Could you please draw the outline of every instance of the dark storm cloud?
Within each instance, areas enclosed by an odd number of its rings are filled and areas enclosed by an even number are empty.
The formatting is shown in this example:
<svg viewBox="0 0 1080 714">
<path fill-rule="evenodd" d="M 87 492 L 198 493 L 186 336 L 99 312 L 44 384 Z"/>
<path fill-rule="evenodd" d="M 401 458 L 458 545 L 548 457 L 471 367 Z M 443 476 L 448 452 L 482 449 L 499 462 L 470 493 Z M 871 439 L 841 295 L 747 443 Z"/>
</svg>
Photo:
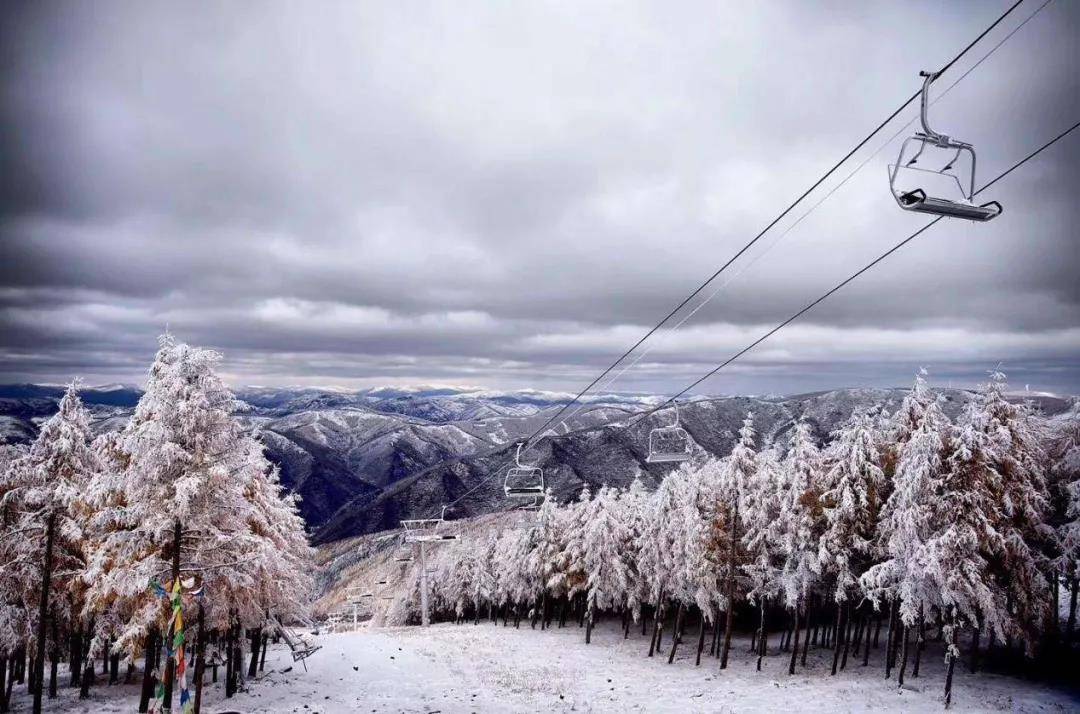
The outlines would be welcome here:
<svg viewBox="0 0 1080 714">
<path fill-rule="evenodd" d="M 554 5 L 289 3 L 201 5 L 136 3 L 8 4 L 0 28 L 0 142 L 0 379 L 60 380 L 75 372 L 100 379 L 136 381 L 166 324 L 185 340 L 222 349 L 237 383 L 363 384 L 384 381 L 437 381 L 570 390 L 581 385 L 728 257 L 917 85 L 916 71 L 944 63 L 1004 8 L 990 3 Z M 1080 140 L 1070 138 L 990 191 L 1007 206 L 1004 217 L 988 225 L 942 224 L 706 386 L 715 391 L 782 390 L 903 381 L 919 363 L 968 384 L 999 360 L 1043 389 L 1080 389 L 1080 289 L 1077 241 Z M 898 142 L 870 156 L 904 122 L 898 121 L 854 160 L 869 162 L 813 213 L 791 227 L 819 196 L 798 209 L 720 279 L 723 289 L 677 334 L 661 341 L 617 385 L 663 390 L 693 379 L 925 222 L 894 208 L 883 179 Z M 979 175 L 991 177 L 1080 116 L 1080 74 L 1076 70 L 1080 7 L 1056 0 L 934 107 L 936 123 L 980 149 Z M 1038 5 L 1032 0 L 941 82 L 942 90 Z"/>
</svg>

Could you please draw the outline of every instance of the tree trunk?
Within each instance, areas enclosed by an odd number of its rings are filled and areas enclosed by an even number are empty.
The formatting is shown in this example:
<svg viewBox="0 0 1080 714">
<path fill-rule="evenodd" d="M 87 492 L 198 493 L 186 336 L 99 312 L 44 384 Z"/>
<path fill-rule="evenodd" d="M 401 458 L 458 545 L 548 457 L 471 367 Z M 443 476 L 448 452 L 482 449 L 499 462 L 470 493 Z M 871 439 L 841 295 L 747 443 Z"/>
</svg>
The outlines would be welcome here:
<svg viewBox="0 0 1080 714">
<path fill-rule="evenodd" d="M 156 634 L 151 626 L 144 641 L 144 666 L 143 679 L 138 712 L 143 713 L 147 712 L 151 696 L 152 697 L 155 684 L 155 678 L 153 673 L 154 665 L 154 651 L 156 647 Z"/>
<path fill-rule="evenodd" d="M 796 665 L 797 658 L 799 651 L 800 635 L 799 609 L 797 605 L 794 611 L 793 636 L 793 641 L 792 652 L 789 664 L 789 675 L 794 674 Z"/>
<path fill-rule="evenodd" d="M 119 653 L 112 653 L 110 656 L 110 666 L 109 679 L 108 681 L 110 685 L 117 684 L 119 680 L 119 667 L 120 657 Z"/>
<path fill-rule="evenodd" d="M 925 624 L 921 608 L 918 621 L 917 634 L 917 644 L 915 653 L 915 657 L 912 674 L 912 678 L 919 678 L 921 655 L 925 645 Z"/>
<path fill-rule="evenodd" d="M 672 638 L 672 643 L 668 659 L 669 664 L 673 663 L 677 648 L 682 632 L 682 626 L 685 609 L 685 605 L 680 602 L 677 612 L 675 621 L 673 625 Z"/>
<path fill-rule="evenodd" d="M 852 632 L 851 613 L 851 608 L 850 603 L 846 606 L 845 625 L 843 635 L 843 652 L 841 660 L 840 669 L 842 670 L 846 669 L 850 646 L 850 641 Z"/>
<path fill-rule="evenodd" d="M 170 625 L 168 629 L 166 648 L 168 654 L 165 666 L 164 685 L 164 709 L 169 712 L 172 708 L 172 699 L 176 667 L 175 652 L 173 641 L 175 624 L 171 617 L 172 607 L 171 595 L 172 589 L 179 580 L 180 552 L 180 543 L 182 535 L 181 519 L 177 518 L 174 522 L 174 528 L 172 548 L 172 582 L 169 588 L 169 594 L 167 598 Z"/>
<path fill-rule="evenodd" d="M 46 636 L 47 618 L 49 610 L 49 593 L 51 585 L 53 544 L 55 530 L 56 516 L 55 512 L 50 512 L 47 520 L 46 531 L 46 543 L 40 583 L 41 590 L 38 617 L 37 647 L 35 651 L 33 710 L 34 714 L 40 714 L 42 707 L 42 697 Z"/>
<path fill-rule="evenodd" d="M 705 610 L 701 610 L 700 617 L 699 637 L 696 657 L 695 666 L 700 666 L 701 658 L 704 649 L 706 628 L 706 614 Z"/>
<path fill-rule="evenodd" d="M 259 672 L 264 672 L 265 660 L 268 647 L 269 637 L 267 633 L 264 633 L 262 637 L 261 648 L 261 653 L 259 659 Z M 478 621 L 473 623 L 478 625 Z"/>
<path fill-rule="evenodd" d="M 813 600 L 809 600 L 804 606 L 804 624 L 806 631 L 803 641 L 802 652 L 800 660 L 803 667 L 806 668 L 807 653 L 810 642 L 810 604 Z"/>
<path fill-rule="evenodd" d="M 892 655 L 894 648 L 893 642 L 895 638 L 895 598 L 890 600 L 889 623 L 889 629 L 887 637 L 886 646 L 885 678 L 888 679 L 891 675 L 891 669 L 893 664 Z"/>
<path fill-rule="evenodd" d="M 72 687 L 78 686 L 81 674 L 81 665 L 83 634 L 82 629 L 78 628 L 73 631 L 69 639 L 69 671 L 70 677 L 69 686 Z"/>
<path fill-rule="evenodd" d="M 880 645 L 880 633 L 882 628 L 883 618 L 881 613 L 878 613 L 876 620 L 875 630 L 873 642 L 873 646 L 876 650 Z"/>
<path fill-rule="evenodd" d="M 735 570 L 736 566 L 739 510 L 737 505 L 729 511 L 731 520 L 729 536 L 730 540 L 729 557 L 726 590 L 727 607 L 724 639 L 722 651 L 720 669 L 726 669 L 728 662 L 733 626 L 733 617 L 735 589 Z"/>
<path fill-rule="evenodd" d="M 258 668 L 259 654 L 262 636 L 262 632 L 261 628 L 255 628 L 251 634 L 251 658 L 248 669 L 248 677 L 253 678 L 257 676 L 258 672 Z"/>
<path fill-rule="evenodd" d="M 972 638 L 970 667 L 970 671 L 973 673 L 977 672 L 978 668 L 978 660 L 981 631 L 978 626 L 973 630 Z"/>
<path fill-rule="evenodd" d="M 205 664 L 205 646 L 206 642 L 205 621 L 205 615 L 203 605 L 200 601 L 198 607 L 197 622 L 198 630 L 196 644 L 196 661 L 194 671 L 195 687 L 195 691 L 193 703 L 193 710 L 194 714 L 200 714 Z"/>
<path fill-rule="evenodd" d="M 654 624 L 648 657 L 652 657 L 656 651 L 660 648 L 660 638 L 662 633 L 663 621 L 663 614 L 662 595 L 658 597 L 657 604 L 654 610 Z"/>
<path fill-rule="evenodd" d="M 587 622 L 586 625 L 586 636 L 585 640 L 586 644 L 590 644 L 594 621 L 594 607 L 590 604 L 588 607 L 585 617 Z"/>
<path fill-rule="evenodd" d="M 233 671 L 235 662 L 232 643 L 234 628 L 230 625 L 226 633 L 225 646 L 225 662 L 226 666 L 225 677 L 225 682 L 226 698 L 231 698 L 235 693 L 235 680 Z"/>
<path fill-rule="evenodd" d="M 52 644 L 52 649 L 50 653 L 50 674 L 48 698 L 53 699 L 57 697 L 58 677 L 58 669 L 60 656 L 59 645 L 59 635 L 56 615 L 54 606 L 50 615 L 50 625 Z"/>
<path fill-rule="evenodd" d="M 945 684 L 944 705 L 946 709 L 950 706 L 953 676 L 955 663 L 955 657 L 953 653 L 955 649 L 956 633 L 956 629 L 954 626 L 950 632 L 946 655 L 947 665 L 947 672 Z"/>
<path fill-rule="evenodd" d="M 761 671 L 761 664 L 766 651 L 767 644 L 766 623 L 766 618 L 767 598 L 761 598 L 759 604 L 760 613 L 759 630 L 759 637 L 756 667 L 757 671 Z"/>
<path fill-rule="evenodd" d="M 0 654 L 0 713 L 4 713 L 8 712 L 7 685 L 8 656 L 4 654 Z"/>
<path fill-rule="evenodd" d="M 837 672 L 840 654 L 839 639 L 837 635 L 834 635 L 833 642 L 833 646 L 834 652 L 832 666 L 831 675 L 835 676 Z M 842 623 L 842 615 L 844 610 L 840 603 L 837 603 L 836 610 L 836 620 L 834 628 L 834 632 L 838 633 Z"/>
<path fill-rule="evenodd" d="M 1069 613 L 1067 623 L 1065 638 L 1066 645 L 1070 645 L 1073 637 L 1077 616 L 1078 587 L 1080 589 L 1080 578 L 1074 576 L 1071 580 Z"/>
<path fill-rule="evenodd" d="M 903 686 L 907 667 L 909 648 L 909 628 L 907 624 L 904 624 L 901 632 L 902 642 L 902 653 L 901 664 L 898 676 L 898 685 Z"/>
</svg>

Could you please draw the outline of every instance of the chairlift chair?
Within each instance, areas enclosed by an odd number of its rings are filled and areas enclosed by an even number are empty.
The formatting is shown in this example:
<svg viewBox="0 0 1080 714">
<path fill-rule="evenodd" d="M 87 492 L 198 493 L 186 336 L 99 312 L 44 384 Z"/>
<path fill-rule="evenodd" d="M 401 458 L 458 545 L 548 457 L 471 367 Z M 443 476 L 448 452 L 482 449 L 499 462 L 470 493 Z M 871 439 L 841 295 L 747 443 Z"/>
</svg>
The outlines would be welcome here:
<svg viewBox="0 0 1080 714">
<path fill-rule="evenodd" d="M 516 465 L 508 469 L 504 482 L 504 490 L 506 498 L 517 498 L 534 499 L 544 494 L 544 481 L 542 469 L 536 466 L 529 466 L 521 463 L 521 453 L 526 442 L 518 442 L 515 460 Z"/>
<path fill-rule="evenodd" d="M 460 536 L 445 529 L 445 517 L 446 507 L 444 506 L 438 519 L 412 519 L 400 521 L 404 531 L 404 542 L 409 543 L 432 542 L 458 540 Z"/>
<path fill-rule="evenodd" d="M 277 617 L 272 616 L 269 621 L 281 638 L 291 650 L 293 662 L 300 661 L 307 671 L 305 659 L 321 649 L 321 645 L 316 645 L 306 642 L 303 638 L 293 635 L 281 622 Z"/>
<path fill-rule="evenodd" d="M 889 164 L 889 180 L 890 190 L 898 205 L 904 210 L 981 222 L 989 221 L 1001 214 L 1003 209 L 1000 203 L 993 201 L 979 205 L 974 203 L 976 156 L 972 145 L 936 132 L 930 128 L 928 121 L 929 90 L 931 85 L 939 76 L 941 72 L 919 72 L 924 79 L 921 95 L 921 112 L 920 117 L 922 130 L 907 138 L 902 145 L 896 164 Z M 919 187 L 908 189 L 898 187 L 897 179 L 901 169 L 920 172 L 950 179 L 947 183 L 955 183 L 960 198 L 954 199 L 929 195 L 926 189 Z M 941 169 L 925 168 L 916 165 L 928 147 L 944 150 L 951 153 L 951 157 Z M 964 153 L 970 158 L 970 166 L 963 179 L 953 171 Z M 917 152 L 905 161 L 909 146 L 918 144 Z"/>
<path fill-rule="evenodd" d="M 649 452 L 646 459 L 646 463 L 667 463 L 682 462 L 692 458 L 692 441 L 687 431 L 680 426 L 678 406 L 675 402 L 674 407 L 675 419 L 672 425 L 657 427 L 650 431 L 648 440 Z"/>
</svg>

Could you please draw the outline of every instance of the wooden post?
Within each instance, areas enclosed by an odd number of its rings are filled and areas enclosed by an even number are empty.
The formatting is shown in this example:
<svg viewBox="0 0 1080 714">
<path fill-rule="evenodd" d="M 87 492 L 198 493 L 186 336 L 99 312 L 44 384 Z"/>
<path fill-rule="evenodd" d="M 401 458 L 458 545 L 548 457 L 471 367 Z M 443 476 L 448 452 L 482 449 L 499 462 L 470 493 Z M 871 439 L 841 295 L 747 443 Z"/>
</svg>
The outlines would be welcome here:
<svg viewBox="0 0 1080 714">
<path fill-rule="evenodd" d="M 34 714 L 40 714 L 42 707 L 42 696 L 47 624 L 49 608 L 49 593 L 51 585 L 53 545 L 55 531 L 56 515 L 54 511 L 50 511 L 46 525 L 46 543 L 40 585 L 41 589 L 38 616 L 37 646 L 35 652 L 33 679 L 34 684 L 33 709 Z"/>
</svg>

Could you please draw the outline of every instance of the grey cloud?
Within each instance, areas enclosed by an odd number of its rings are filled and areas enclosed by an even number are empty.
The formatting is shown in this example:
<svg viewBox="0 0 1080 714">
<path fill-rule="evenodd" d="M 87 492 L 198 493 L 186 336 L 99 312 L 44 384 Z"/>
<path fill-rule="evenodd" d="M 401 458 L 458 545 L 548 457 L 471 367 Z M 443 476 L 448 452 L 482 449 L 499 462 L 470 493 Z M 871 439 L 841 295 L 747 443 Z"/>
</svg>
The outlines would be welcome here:
<svg viewBox="0 0 1080 714">
<path fill-rule="evenodd" d="M 70 370 L 133 381 L 141 376 L 155 336 L 167 323 L 185 339 L 221 348 L 237 382 L 436 380 L 574 390 L 719 265 L 917 85 L 916 70 L 942 63 L 1002 10 L 982 3 L 826 4 L 570 6 L 285 4 L 207 4 L 198 13 L 168 3 L 6 5 L 2 35 L 0 205 L 0 379 L 60 379 Z M 842 349 L 834 367 L 824 346 L 801 342 L 778 358 L 755 357 L 715 387 L 722 391 L 840 386 L 862 377 L 901 383 L 919 358 L 876 343 L 867 327 L 906 332 L 925 354 L 971 381 L 1004 356 L 1054 389 L 1080 389 L 1079 356 L 1067 339 L 1046 338 L 1080 325 L 1077 236 L 1080 141 L 1071 138 L 990 190 L 1007 206 L 1004 217 L 986 226 L 942 224 L 801 321 L 860 338 L 857 367 Z M 730 272 L 733 281 L 687 326 L 708 325 L 703 334 L 760 334 L 923 223 L 897 210 L 885 190 L 884 167 L 897 151 L 895 141 L 773 247 L 768 247 L 805 209 L 797 210 Z M 1080 8 L 1053 3 L 934 107 L 936 122 L 980 149 L 980 176 L 996 174 L 1080 115 L 1080 76 L 1075 67 Z M 626 380 L 668 390 L 704 371 L 717 356 L 706 338 L 650 355 Z M 577 335 L 556 350 L 535 337 Z M 965 344 L 951 357 L 941 329 Z M 308 309 L 274 319 L 270 305 Z M 964 72 L 990 45 L 985 43 L 956 69 Z M 359 313 L 382 316 L 378 325 L 353 323 Z M 1021 6 L 1010 28 L 1035 7 Z M 446 316 L 484 315 L 480 323 Z"/>
</svg>

